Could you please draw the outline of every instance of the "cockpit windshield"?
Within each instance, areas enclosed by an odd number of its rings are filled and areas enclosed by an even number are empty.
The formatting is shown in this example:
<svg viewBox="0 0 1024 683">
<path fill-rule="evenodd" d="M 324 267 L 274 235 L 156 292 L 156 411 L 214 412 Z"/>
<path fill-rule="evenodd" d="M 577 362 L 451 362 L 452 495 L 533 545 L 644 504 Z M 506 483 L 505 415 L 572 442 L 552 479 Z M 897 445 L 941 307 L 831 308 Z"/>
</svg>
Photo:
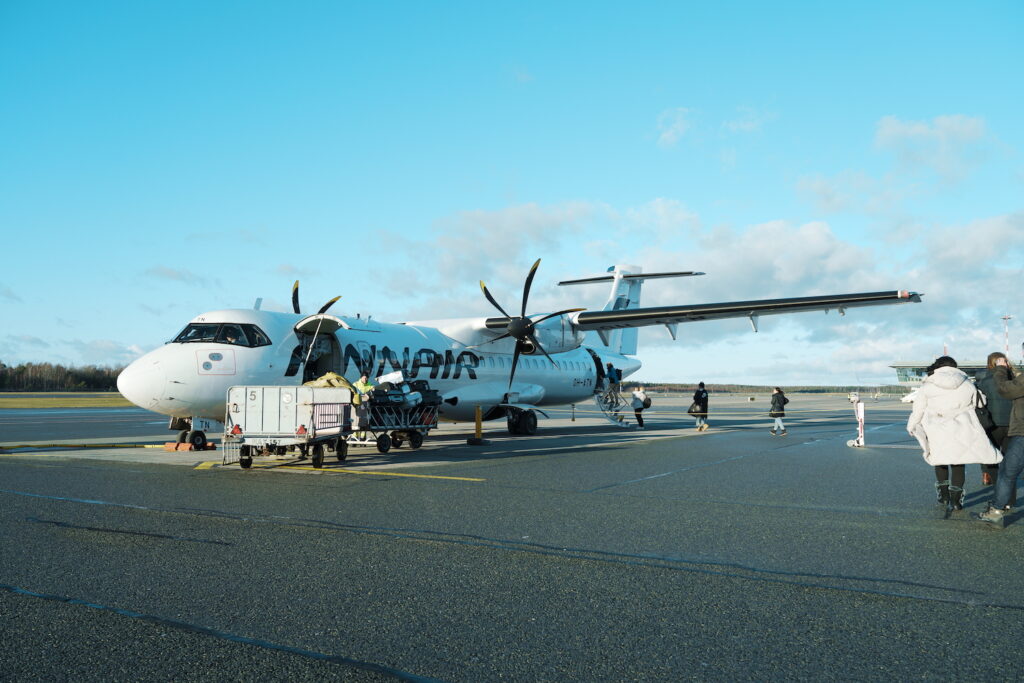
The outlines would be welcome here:
<svg viewBox="0 0 1024 683">
<path fill-rule="evenodd" d="M 172 341 L 178 343 L 189 343 L 193 342 L 218 343 L 248 347 L 256 347 L 270 345 L 271 341 L 259 327 L 251 324 L 225 323 L 191 323 Z"/>
</svg>

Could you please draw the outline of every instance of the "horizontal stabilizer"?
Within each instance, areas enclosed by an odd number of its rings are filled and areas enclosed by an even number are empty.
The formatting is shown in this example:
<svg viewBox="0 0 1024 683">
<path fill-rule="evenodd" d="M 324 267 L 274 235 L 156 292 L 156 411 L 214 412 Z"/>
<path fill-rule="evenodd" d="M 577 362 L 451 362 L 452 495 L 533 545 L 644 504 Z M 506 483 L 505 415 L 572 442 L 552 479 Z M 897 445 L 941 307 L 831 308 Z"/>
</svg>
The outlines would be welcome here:
<svg viewBox="0 0 1024 683">
<path fill-rule="evenodd" d="M 619 275 L 619 279 L 629 281 L 642 281 L 651 279 L 684 277 L 705 275 L 705 272 L 685 271 L 677 272 L 626 274 Z M 587 278 L 562 281 L 557 284 L 560 286 L 568 285 L 591 284 L 605 282 L 611 282 L 616 279 L 616 275 L 606 275 Z"/>
</svg>

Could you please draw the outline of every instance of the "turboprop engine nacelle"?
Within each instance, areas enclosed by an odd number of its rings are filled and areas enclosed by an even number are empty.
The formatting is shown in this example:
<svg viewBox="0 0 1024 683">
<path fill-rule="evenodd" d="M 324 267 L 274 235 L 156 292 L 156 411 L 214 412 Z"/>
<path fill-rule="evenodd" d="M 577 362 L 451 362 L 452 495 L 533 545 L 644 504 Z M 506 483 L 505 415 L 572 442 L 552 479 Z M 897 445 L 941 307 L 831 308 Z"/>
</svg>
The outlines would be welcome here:
<svg viewBox="0 0 1024 683">
<path fill-rule="evenodd" d="M 571 351 L 581 346 L 585 341 L 585 334 L 577 329 L 565 315 L 546 320 L 536 325 L 534 332 L 534 337 L 548 354 L 553 354 Z M 526 353 L 542 353 L 538 350 L 531 349 Z"/>
</svg>

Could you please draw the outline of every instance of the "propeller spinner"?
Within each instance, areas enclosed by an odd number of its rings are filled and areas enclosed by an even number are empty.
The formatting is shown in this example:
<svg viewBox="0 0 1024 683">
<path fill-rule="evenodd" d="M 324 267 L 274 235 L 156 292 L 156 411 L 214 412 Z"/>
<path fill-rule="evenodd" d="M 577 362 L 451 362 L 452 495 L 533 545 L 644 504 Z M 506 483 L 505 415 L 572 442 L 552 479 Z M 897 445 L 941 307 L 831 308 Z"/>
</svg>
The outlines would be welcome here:
<svg viewBox="0 0 1024 683">
<path fill-rule="evenodd" d="M 554 366 L 554 361 L 535 336 L 535 329 L 536 325 L 551 318 L 574 312 L 586 310 L 582 308 L 572 308 L 549 314 L 535 320 L 526 314 L 529 295 L 534 277 L 540 263 L 539 258 L 531 268 L 524 285 L 521 312 L 519 316 L 509 315 L 494 298 L 488 290 L 484 282 L 480 280 L 480 286 L 487 300 L 509 320 L 505 333 L 485 343 L 491 343 L 512 336 L 516 341 L 509 381 L 510 389 L 521 353 L 531 353 L 535 350 L 541 351 Z"/>
</svg>

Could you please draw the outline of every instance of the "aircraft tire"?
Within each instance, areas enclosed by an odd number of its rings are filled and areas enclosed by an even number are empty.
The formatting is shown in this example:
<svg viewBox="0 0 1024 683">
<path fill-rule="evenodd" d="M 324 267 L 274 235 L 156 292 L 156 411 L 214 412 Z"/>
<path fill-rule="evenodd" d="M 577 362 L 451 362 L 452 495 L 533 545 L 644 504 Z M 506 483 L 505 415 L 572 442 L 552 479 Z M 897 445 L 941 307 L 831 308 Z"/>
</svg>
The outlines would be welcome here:
<svg viewBox="0 0 1024 683">
<path fill-rule="evenodd" d="M 391 449 L 392 443 L 391 437 L 387 433 L 377 436 L 376 442 L 377 450 L 382 454 L 386 453 Z"/>
<path fill-rule="evenodd" d="M 536 434 L 538 421 L 535 411 L 527 410 L 522 413 L 518 422 L 519 429 L 519 433 L 523 435 L 531 436 Z"/>
<path fill-rule="evenodd" d="M 409 432 L 409 444 L 411 449 L 417 449 L 421 447 L 423 443 L 424 439 L 423 434 L 417 431 Z"/>
<path fill-rule="evenodd" d="M 314 468 L 322 468 L 324 457 L 324 446 L 320 443 L 313 445 L 312 452 L 312 464 Z"/>
<path fill-rule="evenodd" d="M 176 443 L 186 443 L 188 438 L 189 430 L 181 430 L 178 434 L 176 438 Z"/>
<path fill-rule="evenodd" d="M 339 438 L 336 443 L 334 450 L 338 461 L 343 462 L 347 459 L 348 451 L 348 442 L 343 438 Z"/>
<path fill-rule="evenodd" d="M 195 450 L 205 450 L 207 438 L 204 432 L 199 430 L 194 430 L 189 432 L 186 438 L 188 443 L 192 445 Z"/>
<path fill-rule="evenodd" d="M 518 411 L 514 411 L 507 416 L 507 426 L 509 434 L 514 435 L 520 434 L 520 421 L 521 413 Z"/>
</svg>

